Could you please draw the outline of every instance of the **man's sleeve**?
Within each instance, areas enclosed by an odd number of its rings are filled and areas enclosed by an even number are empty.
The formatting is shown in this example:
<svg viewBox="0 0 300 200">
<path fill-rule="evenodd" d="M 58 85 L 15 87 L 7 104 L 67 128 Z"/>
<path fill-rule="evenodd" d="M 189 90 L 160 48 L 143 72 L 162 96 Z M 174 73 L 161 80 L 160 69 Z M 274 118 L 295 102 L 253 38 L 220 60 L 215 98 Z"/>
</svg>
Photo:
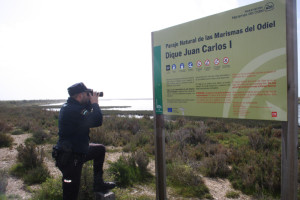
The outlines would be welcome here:
<svg viewBox="0 0 300 200">
<path fill-rule="evenodd" d="M 91 105 L 92 107 L 92 112 L 88 112 L 85 114 L 84 115 L 84 123 L 87 127 L 91 128 L 100 126 L 102 125 L 103 117 L 101 110 L 98 104 L 96 103 Z"/>
</svg>

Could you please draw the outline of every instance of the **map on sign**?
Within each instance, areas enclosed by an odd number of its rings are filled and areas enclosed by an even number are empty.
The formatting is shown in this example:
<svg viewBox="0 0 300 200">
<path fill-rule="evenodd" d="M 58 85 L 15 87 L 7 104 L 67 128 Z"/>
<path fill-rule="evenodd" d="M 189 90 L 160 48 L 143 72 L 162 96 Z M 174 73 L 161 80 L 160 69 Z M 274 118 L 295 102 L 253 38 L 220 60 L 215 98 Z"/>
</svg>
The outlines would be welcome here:
<svg viewBox="0 0 300 200">
<path fill-rule="evenodd" d="M 153 56 L 155 103 L 155 110 L 156 114 L 213 117 L 287 121 L 287 115 L 286 33 L 285 4 L 278 0 L 265 2 L 261 2 L 186 23 L 158 31 L 152 33 L 153 47 Z"/>
</svg>

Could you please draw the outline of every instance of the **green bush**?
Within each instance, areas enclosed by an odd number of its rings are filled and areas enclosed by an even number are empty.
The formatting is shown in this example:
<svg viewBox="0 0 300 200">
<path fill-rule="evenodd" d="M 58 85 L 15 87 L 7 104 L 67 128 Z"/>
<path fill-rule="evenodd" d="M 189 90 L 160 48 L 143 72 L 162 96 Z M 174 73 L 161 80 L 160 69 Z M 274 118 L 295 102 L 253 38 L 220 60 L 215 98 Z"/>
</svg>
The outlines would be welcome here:
<svg viewBox="0 0 300 200">
<path fill-rule="evenodd" d="M 18 161 L 11 169 L 11 174 L 24 179 L 24 182 L 29 185 L 44 182 L 50 175 L 49 171 L 43 163 L 44 154 L 42 149 L 37 148 L 34 144 L 28 142 L 25 146 L 21 145 L 19 145 L 17 149 L 18 151 L 17 161 Z"/>
<path fill-rule="evenodd" d="M 142 156 L 142 153 L 139 153 L 134 156 L 130 156 L 124 157 L 126 156 L 121 156 L 117 161 L 111 164 L 108 170 L 109 174 L 113 177 L 119 187 L 126 187 L 131 186 L 135 183 L 144 182 L 149 180 L 152 176 L 148 171 L 146 167 L 145 166 L 147 162 L 148 161 L 142 161 L 141 162 L 142 158 L 138 158 L 138 160 L 139 164 L 136 164 L 136 157 L 141 156 Z"/>
<path fill-rule="evenodd" d="M 43 144 L 47 143 L 51 139 L 51 135 L 45 132 L 44 130 L 39 129 L 35 131 L 34 131 L 32 135 L 32 137 L 27 139 L 26 142 L 35 142 L 33 143 L 40 145 L 38 144 Z"/>
<path fill-rule="evenodd" d="M 29 185 L 38 184 L 42 183 L 42 182 L 46 181 L 46 179 L 50 177 L 50 174 L 47 168 L 47 167 L 42 164 L 42 165 L 26 171 L 26 174 L 23 175 L 24 182 Z"/>
<path fill-rule="evenodd" d="M 17 147 L 18 154 L 17 158 L 18 162 L 22 163 L 25 169 L 30 169 L 35 168 L 42 165 L 44 154 L 43 149 L 38 148 L 35 144 L 31 143 L 26 143 L 25 146 L 23 145 L 22 144 Z"/>
<path fill-rule="evenodd" d="M 240 197 L 240 196 L 239 192 L 231 191 L 230 191 L 226 193 L 225 197 L 235 199 Z"/>
<path fill-rule="evenodd" d="M 132 186 L 134 182 L 137 182 L 137 172 L 135 164 L 133 165 L 124 157 L 120 157 L 120 159 L 116 162 L 111 164 L 109 170 L 108 170 L 111 175 L 113 176 L 115 181 L 116 181 L 117 185 L 121 187 L 125 187 Z"/>
<path fill-rule="evenodd" d="M 61 177 L 57 179 L 54 179 L 48 178 L 45 182 L 41 184 L 41 188 L 35 192 L 32 198 L 32 200 L 62 200 L 63 198 L 62 184 Z"/>
<path fill-rule="evenodd" d="M 23 179 L 26 184 L 30 185 L 35 184 L 39 184 L 43 182 L 48 178 L 50 177 L 50 174 L 48 170 L 44 164 L 43 164 L 40 166 L 33 168 L 29 168 L 29 169 L 25 167 L 24 166 L 22 163 L 18 163 L 14 165 L 13 165 L 11 169 L 10 168 L 10 173 L 15 176 Z"/>
<path fill-rule="evenodd" d="M 208 139 L 206 135 L 206 128 L 203 123 L 203 125 L 199 127 L 195 126 L 186 126 L 180 129 L 174 133 L 170 135 L 172 140 L 174 140 L 179 142 L 183 145 L 184 144 L 190 144 L 195 145 L 200 144 L 204 144 Z"/>
<path fill-rule="evenodd" d="M 14 131 L 13 130 L 12 135 L 21 135 L 25 133 L 21 130 L 19 129 L 18 129 Z"/>
<path fill-rule="evenodd" d="M 26 170 L 22 163 L 17 163 L 13 165 L 10 170 L 10 174 L 17 177 L 24 177 L 22 176 L 26 174 Z"/>
<path fill-rule="evenodd" d="M 100 127 L 91 129 L 90 136 L 90 141 L 96 143 L 100 143 L 106 145 L 121 146 L 125 146 L 126 151 L 135 151 L 139 147 L 144 146 L 149 143 L 154 145 L 154 141 L 152 135 L 152 129 L 149 128 L 149 124 L 152 120 L 145 118 L 141 119 L 122 117 L 111 116 L 106 118 L 105 116 L 103 125 Z"/>
<path fill-rule="evenodd" d="M 138 167 L 141 172 L 142 177 L 144 175 L 146 175 L 147 177 L 148 173 L 147 167 L 149 163 L 149 158 L 147 154 L 144 150 L 140 149 L 133 153 L 133 156 L 132 156 L 136 163 Z"/>
<path fill-rule="evenodd" d="M 0 148 L 5 147 L 11 147 L 13 143 L 13 138 L 9 135 L 4 133 L 0 133 Z"/>
<path fill-rule="evenodd" d="M 230 174 L 230 170 L 226 162 L 227 158 L 226 155 L 222 154 L 216 154 L 216 155 L 209 157 L 205 158 L 203 162 L 202 172 L 207 176 L 212 177 L 222 177 L 222 178 L 226 177 Z"/>
<path fill-rule="evenodd" d="M 193 170 L 189 166 L 177 163 L 169 163 L 167 166 L 167 179 L 169 183 L 175 190 L 178 194 L 187 197 L 208 198 L 212 198 L 207 187 L 205 185 L 203 181 L 200 176 L 197 176 Z"/>
<path fill-rule="evenodd" d="M 266 151 L 257 152 L 253 150 L 249 150 L 246 146 L 238 150 L 232 151 L 234 159 L 232 163 L 232 171 L 229 177 L 233 187 L 242 191 L 247 194 L 258 194 L 256 195 L 263 194 L 270 195 L 276 197 L 280 196 L 281 180 L 281 157 L 280 153 L 276 152 L 272 152 Z"/>
<path fill-rule="evenodd" d="M 206 120 L 206 123 L 205 123 L 208 128 L 208 132 L 214 132 L 212 133 L 222 132 L 226 132 L 224 133 L 228 132 L 228 124 L 226 124 L 221 120 L 211 119 Z"/>
</svg>

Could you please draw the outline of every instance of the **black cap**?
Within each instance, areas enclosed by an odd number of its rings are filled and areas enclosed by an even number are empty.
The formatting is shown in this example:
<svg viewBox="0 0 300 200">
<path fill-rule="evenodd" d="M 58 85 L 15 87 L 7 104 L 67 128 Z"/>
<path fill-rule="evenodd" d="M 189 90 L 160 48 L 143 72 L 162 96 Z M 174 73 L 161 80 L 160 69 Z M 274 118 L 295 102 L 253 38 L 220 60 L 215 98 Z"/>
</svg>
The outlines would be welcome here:
<svg viewBox="0 0 300 200">
<path fill-rule="evenodd" d="M 68 90 L 69 95 L 72 96 L 76 94 L 78 94 L 84 92 L 90 92 L 94 91 L 92 89 L 88 89 L 82 82 L 78 83 L 77 83 L 69 87 Z"/>
</svg>

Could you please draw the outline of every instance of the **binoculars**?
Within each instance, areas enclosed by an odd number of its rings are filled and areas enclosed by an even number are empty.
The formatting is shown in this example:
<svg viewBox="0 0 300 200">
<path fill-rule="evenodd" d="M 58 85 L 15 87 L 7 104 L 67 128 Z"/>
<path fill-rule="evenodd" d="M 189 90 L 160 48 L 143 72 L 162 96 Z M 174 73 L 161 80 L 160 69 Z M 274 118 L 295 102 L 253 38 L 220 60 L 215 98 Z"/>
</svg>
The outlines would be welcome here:
<svg viewBox="0 0 300 200">
<path fill-rule="evenodd" d="M 103 92 L 98 92 L 95 94 L 99 97 L 103 97 Z M 95 92 L 91 91 L 87 94 L 89 95 L 93 95 L 93 93 Z"/>
</svg>

